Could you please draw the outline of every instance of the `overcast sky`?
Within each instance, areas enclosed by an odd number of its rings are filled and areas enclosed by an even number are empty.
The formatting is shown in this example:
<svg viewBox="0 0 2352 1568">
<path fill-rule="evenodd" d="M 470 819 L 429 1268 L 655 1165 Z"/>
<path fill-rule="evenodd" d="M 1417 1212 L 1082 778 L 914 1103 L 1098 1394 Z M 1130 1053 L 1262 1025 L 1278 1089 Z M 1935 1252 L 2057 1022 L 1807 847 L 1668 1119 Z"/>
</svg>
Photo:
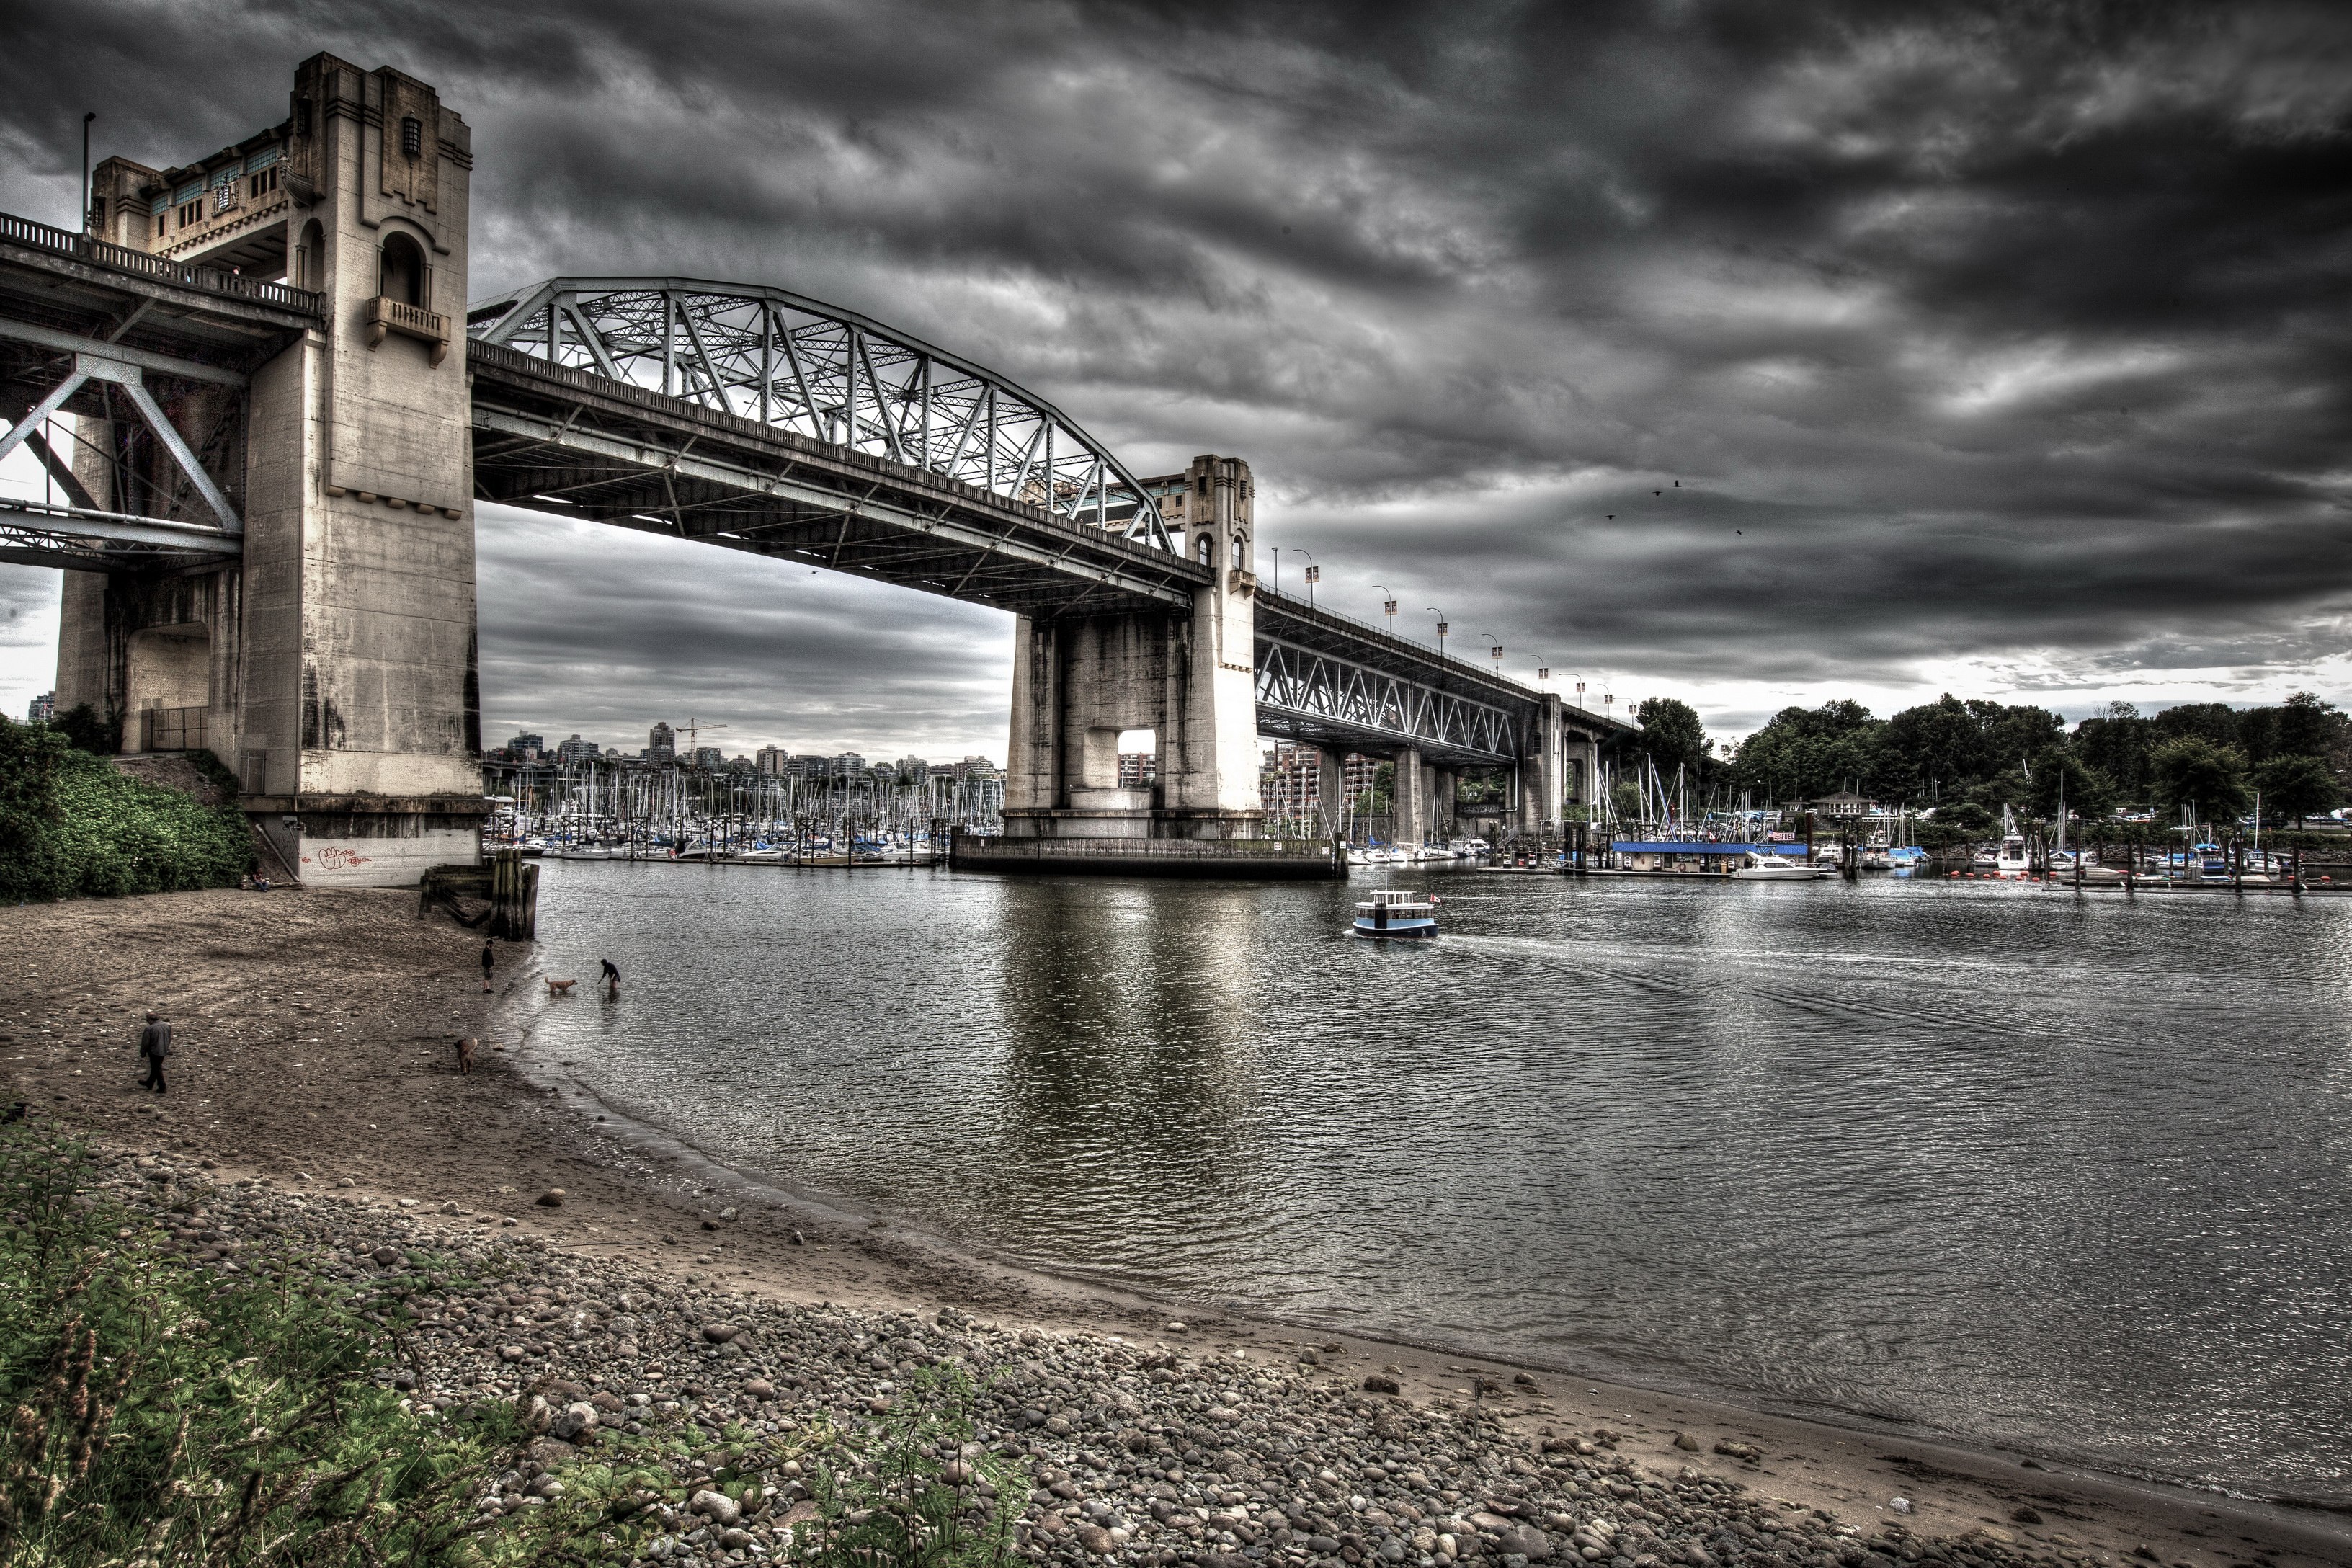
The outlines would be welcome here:
<svg viewBox="0 0 2352 1568">
<path fill-rule="evenodd" d="M 474 127 L 473 297 L 556 273 L 666 273 L 777 284 L 864 311 L 999 370 L 1054 401 L 1145 473 L 1214 450 L 1249 458 L 1260 483 L 1260 542 L 1315 553 L 1327 602 L 1375 616 L 1385 583 L 1424 639 L 1442 605 L 1457 639 L 1629 700 L 1671 692 L 1735 735 L 1785 704 L 1853 694 L 1882 713 L 1947 689 L 2086 711 L 2103 700 L 2352 699 L 2347 291 L 2352 249 L 2352 10 L 2337 5 L 1755 4 L 1332 5 L 752 4 L 149 3 L 16 8 L 0 65 L 0 208 L 70 222 L 84 109 L 99 110 L 97 153 L 177 163 L 281 119 L 295 63 L 319 48 L 426 79 Z M 726 746 L 1003 756 L 1011 627 L 995 611 L 486 506 L 478 531 L 486 737 L 525 727 L 636 745 L 652 719 L 723 721 Z M 0 565 L 0 697 L 13 712 L 51 682 L 58 574 Z"/>
</svg>

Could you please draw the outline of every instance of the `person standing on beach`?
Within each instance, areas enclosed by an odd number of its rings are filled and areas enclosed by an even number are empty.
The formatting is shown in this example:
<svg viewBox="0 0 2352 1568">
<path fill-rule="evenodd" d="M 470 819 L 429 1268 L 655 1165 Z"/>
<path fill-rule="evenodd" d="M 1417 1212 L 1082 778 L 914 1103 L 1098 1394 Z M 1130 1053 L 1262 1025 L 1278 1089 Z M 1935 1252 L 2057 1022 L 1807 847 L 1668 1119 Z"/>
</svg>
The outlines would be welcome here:
<svg viewBox="0 0 2352 1568">
<path fill-rule="evenodd" d="M 609 996 L 617 996 L 619 976 L 617 969 L 609 959 L 604 959 L 601 961 L 602 970 L 602 976 L 606 985 Z"/>
<path fill-rule="evenodd" d="M 482 988 L 485 993 L 492 991 L 492 973 L 495 963 L 493 941 L 487 938 L 479 958 L 482 974 Z"/>
<path fill-rule="evenodd" d="M 147 1075 L 141 1087 L 150 1089 L 158 1094 L 165 1093 L 164 1059 L 173 1053 L 172 1025 L 162 1020 L 155 1011 L 147 1012 L 139 1047 L 140 1055 L 147 1062 Z"/>
</svg>

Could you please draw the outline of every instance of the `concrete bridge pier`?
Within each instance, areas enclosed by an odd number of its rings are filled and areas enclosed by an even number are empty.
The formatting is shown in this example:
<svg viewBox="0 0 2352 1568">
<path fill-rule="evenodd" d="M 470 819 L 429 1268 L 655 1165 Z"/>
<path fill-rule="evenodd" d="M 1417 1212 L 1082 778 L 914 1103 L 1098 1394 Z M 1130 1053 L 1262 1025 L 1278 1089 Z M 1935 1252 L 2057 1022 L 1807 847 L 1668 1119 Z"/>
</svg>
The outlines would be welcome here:
<svg viewBox="0 0 2352 1568">
<path fill-rule="evenodd" d="M 180 470 L 242 534 L 242 558 L 197 573 L 67 573 L 57 684 L 60 709 L 85 703 L 122 721 L 125 749 L 208 749 L 238 774 L 245 809 L 304 880 L 351 885 L 413 884 L 428 865 L 477 858 L 481 805 L 476 642 L 470 402 L 464 347 L 470 132 L 429 87 L 387 67 L 370 72 L 322 54 L 297 68 L 287 121 L 185 166 L 163 171 L 110 157 L 93 177 L 98 237 L 171 261 L 277 277 L 323 297 L 319 322 L 226 382 L 163 405 L 205 475 Z M 195 514 L 165 460 L 125 434 L 123 389 L 104 416 L 84 415 L 76 474 L 106 510 Z"/>
<path fill-rule="evenodd" d="M 1197 457 L 1181 479 L 1181 503 L 1170 507 L 1188 556 L 1216 570 L 1213 582 L 1196 590 L 1192 613 L 1152 610 L 1018 620 L 1003 837 L 999 845 L 960 851 L 968 866 L 1017 860 L 1082 869 L 1283 875 L 1284 844 L 1265 837 L 1255 710 L 1252 487 L 1248 465 L 1238 458 Z M 1158 775 L 1148 789 L 1120 783 L 1121 735 L 1150 731 Z M 1297 875 L 1328 875 L 1328 851 L 1306 846 Z"/>
<path fill-rule="evenodd" d="M 1318 763 L 1318 814 L 1326 838 L 1339 835 L 1345 831 L 1346 805 L 1345 754 L 1328 747 L 1318 747 L 1317 751 Z"/>
<path fill-rule="evenodd" d="M 1394 843 L 1401 847 L 1419 846 L 1425 841 L 1431 824 L 1431 770 L 1423 762 L 1418 747 L 1405 747 L 1397 752 L 1392 764 L 1391 803 Z"/>
<path fill-rule="evenodd" d="M 1528 752 L 1517 767 L 1517 821 L 1518 831 L 1530 837 L 1558 831 L 1564 796 L 1564 750 L 1566 736 L 1562 700 L 1556 695 L 1547 694 L 1541 699 L 1536 722 L 1530 725 L 1526 738 Z"/>
</svg>

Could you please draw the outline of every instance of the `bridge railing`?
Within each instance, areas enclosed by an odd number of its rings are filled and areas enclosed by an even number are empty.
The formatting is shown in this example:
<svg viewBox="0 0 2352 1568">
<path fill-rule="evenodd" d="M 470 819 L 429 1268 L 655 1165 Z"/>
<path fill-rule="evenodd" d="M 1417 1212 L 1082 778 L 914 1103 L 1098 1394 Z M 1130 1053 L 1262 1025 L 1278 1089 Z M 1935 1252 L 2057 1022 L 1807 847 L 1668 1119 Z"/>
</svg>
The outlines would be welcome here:
<svg viewBox="0 0 2352 1568">
<path fill-rule="evenodd" d="M 1514 677 L 1499 673 L 1483 661 L 1465 659 L 1435 647 L 1398 637 L 1392 629 L 1339 611 L 1325 608 L 1319 604 L 1270 584 L 1262 577 L 1258 591 L 1281 598 L 1287 606 L 1306 611 L 1315 617 L 1333 621 L 1373 641 L 1410 649 L 1413 654 L 1484 679 L 1504 682 L 1519 689 L 1524 696 L 1542 695 Z"/>
<path fill-rule="evenodd" d="M 241 297 L 311 315 L 324 315 L 322 295 L 280 282 L 256 280 L 221 268 L 181 263 L 14 215 L 0 213 L 0 240 L 26 246 L 94 265 L 207 291 Z"/>
</svg>

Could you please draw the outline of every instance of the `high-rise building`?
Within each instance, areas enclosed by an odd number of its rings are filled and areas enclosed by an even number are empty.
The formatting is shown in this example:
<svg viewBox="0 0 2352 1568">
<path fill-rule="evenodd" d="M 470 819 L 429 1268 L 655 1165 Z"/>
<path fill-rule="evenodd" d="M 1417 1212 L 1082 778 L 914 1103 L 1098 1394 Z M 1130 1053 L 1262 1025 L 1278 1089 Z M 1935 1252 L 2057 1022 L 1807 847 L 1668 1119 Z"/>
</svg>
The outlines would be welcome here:
<svg viewBox="0 0 2352 1568">
<path fill-rule="evenodd" d="M 1149 789 L 1156 781 L 1156 752 L 1134 752 L 1118 754 L 1118 787 L 1122 789 Z"/>
<path fill-rule="evenodd" d="M 910 755 L 901 759 L 898 765 L 899 776 L 902 782 L 911 783 L 922 781 L 929 775 L 929 763 L 924 759 Z"/>
<path fill-rule="evenodd" d="M 560 764 L 569 765 L 597 759 L 600 753 L 594 742 L 586 742 L 579 734 L 575 733 L 556 747 L 556 759 Z"/>
<path fill-rule="evenodd" d="M 999 779 L 1003 776 L 1002 770 L 985 756 L 967 755 L 956 766 L 956 776 L 961 780 L 978 780 Z"/>
<path fill-rule="evenodd" d="M 725 760 L 722 749 L 715 746 L 697 747 L 693 753 L 691 765 L 698 769 L 715 771 L 721 769 L 724 765 Z"/>
<path fill-rule="evenodd" d="M 648 744 L 644 755 L 646 761 L 658 764 L 669 763 L 676 759 L 675 731 L 665 722 L 657 721 L 650 728 Z"/>
<path fill-rule="evenodd" d="M 777 776 L 783 773 L 791 755 L 782 748 L 772 745 L 761 749 L 756 754 L 755 763 L 757 773 L 768 776 Z"/>
<path fill-rule="evenodd" d="M 32 699 L 28 710 L 28 721 L 47 721 L 55 718 L 55 691 L 51 690 L 38 695 Z"/>
<path fill-rule="evenodd" d="M 832 758 L 834 773 L 842 778 L 854 780 L 863 778 L 867 773 L 867 763 L 861 753 L 845 752 Z"/>
<path fill-rule="evenodd" d="M 1321 752 L 1315 746 L 1280 741 L 1267 750 L 1261 773 L 1261 792 L 1265 810 L 1279 815 L 1305 815 L 1318 809 L 1321 797 Z M 1380 759 L 1350 753 L 1345 756 L 1340 766 L 1343 808 L 1352 810 L 1361 797 L 1372 791 Z"/>
<path fill-rule="evenodd" d="M 506 749 L 510 759 L 516 761 L 537 761 L 544 749 L 543 737 L 536 733 L 520 732 L 508 742 Z"/>
</svg>

